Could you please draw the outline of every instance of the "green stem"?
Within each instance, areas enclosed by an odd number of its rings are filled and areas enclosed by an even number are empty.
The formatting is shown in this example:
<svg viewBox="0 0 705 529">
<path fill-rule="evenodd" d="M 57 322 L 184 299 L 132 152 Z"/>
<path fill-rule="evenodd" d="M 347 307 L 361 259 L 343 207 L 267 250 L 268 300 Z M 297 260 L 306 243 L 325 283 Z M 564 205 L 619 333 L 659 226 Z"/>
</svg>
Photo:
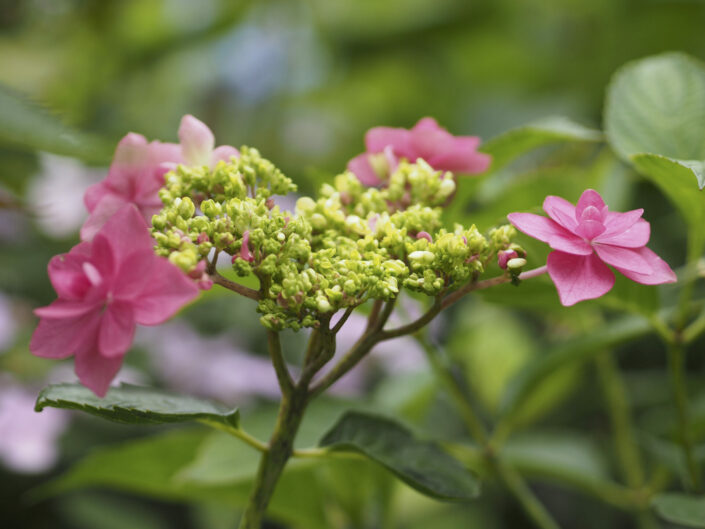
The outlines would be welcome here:
<svg viewBox="0 0 705 529">
<path fill-rule="evenodd" d="M 260 462 L 246 510 L 240 522 L 239 529 L 261 529 L 264 514 L 286 463 L 293 453 L 293 443 L 301 422 L 308 400 L 308 387 L 304 385 L 295 388 L 290 395 L 283 395 L 276 424 L 271 438 L 268 445 L 268 450 L 262 453 Z"/>
<path fill-rule="evenodd" d="M 623 476 L 630 488 L 639 489 L 644 486 L 644 472 L 638 446 L 635 440 L 630 414 L 630 405 L 624 384 L 615 361 L 610 353 L 606 352 L 600 354 L 596 359 L 597 371 L 602 385 L 613 430 L 616 449 Z"/>
<path fill-rule="evenodd" d="M 561 529 L 550 514 L 535 496 L 519 473 L 509 465 L 499 460 L 488 438 L 487 431 L 467 398 L 463 389 L 453 375 L 448 365 L 441 360 L 435 348 L 419 333 L 414 336 L 422 346 L 436 375 L 441 381 L 451 396 L 465 423 L 468 431 L 482 448 L 484 456 L 490 461 L 500 479 L 519 502 L 527 515 L 540 529 Z"/>
<path fill-rule="evenodd" d="M 543 529 L 560 529 L 558 525 L 550 514 L 535 496 L 519 473 L 510 466 L 495 459 L 495 468 L 498 475 L 504 484 L 517 499 L 525 512 L 537 526 Z"/>
<path fill-rule="evenodd" d="M 700 491 L 701 485 L 700 473 L 697 462 L 694 455 L 693 445 L 690 433 L 687 393 L 684 380 L 685 352 L 681 343 L 676 342 L 669 345 L 668 350 L 670 373 L 677 413 L 679 433 L 679 440 L 682 446 L 686 465 L 690 480 L 690 486 L 695 492 Z"/>
</svg>

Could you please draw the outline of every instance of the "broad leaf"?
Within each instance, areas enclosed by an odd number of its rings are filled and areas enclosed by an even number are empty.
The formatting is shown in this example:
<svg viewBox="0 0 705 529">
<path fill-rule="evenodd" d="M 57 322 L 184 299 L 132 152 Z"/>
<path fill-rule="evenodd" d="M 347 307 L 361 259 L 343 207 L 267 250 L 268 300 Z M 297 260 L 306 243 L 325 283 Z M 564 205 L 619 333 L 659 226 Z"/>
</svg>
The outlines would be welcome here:
<svg viewBox="0 0 705 529">
<path fill-rule="evenodd" d="M 78 158 L 89 162 L 106 163 L 110 161 L 112 148 L 103 140 L 68 127 L 58 118 L 39 106 L 30 102 L 23 97 L 0 85 L 0 142 L 31 151 L 44 151 Z"/>
<path fill-rule="evenodd" d="M 157 424 L 201 420 L 220 423 L 230 427 L 237 427 L 239 422 L 239 413 L 237 409 L 231 409 L 218 403 L 153 389 L 123 384 L 119 387 L 111 388 L 104 398 L 99 398 L 87 388 L 77 384 L 59 384 L 49 386 L 40 392 L 35 408 L 37 412 L 46 407 L 50 407 L 80 410 L 107 419 L 128 424 Z"/>
<path fill-rule="evenodd" d="M 656 512 L 666 521 L 688 527 L 699 528 L 705 528 L 705 496 L 695 496 L 682 493 L 662 493 L 656 495 L 652 500 L 652 505 Z"/>
<path fill-rule="evenodd" d="M 705 232 L 702 228 L 705 223 L 705 197 L 702 192 L 697 189 L 692 172 L 685 162 L 675 160 L 655 154 L 636 154 L 631 158 L 635 168 L 653 182 L 674 203 L 689 226 L 690 251 L 694 254 L 690 257 L 697 257 L 705 243 Z"/>
<path fill-rule="evenodd" d="M 565 142 L 600 142 L 604 137 L 599 130 L 591 129 L 560 116 L 554 116 L 532 122 L 528 124 L 508 131 L 489 140 L 481 146 L 479 150 L 491 155 L 493 159 L 491 169 L 495 171 L 510 163 L 518 157 L 527 153 L 532 150 L 546 145 Z"/>
<path fill-rule="evenodd" d="M 651 180 L 673 201 L 690 226 L 691 238 L 691 257 L 699 254 L 705 240 L 701 230 L 705 216 L 705 200 L 697 190 L 705 185 L 705 67 L 693 58 L 680 53 L 667 53 L 628 64 L 615 74 L 608 91 L 605 109 L 605 128 L 609 143 L 618 154 Z"/>
<path fill-rule="evenodd" d="M 465 500 L 477 497 L 479 493 L 479 484 L 476 478 L 457 461 L 433 443 L 417 439 L 407 428 L 392 420 L 378 416 L 357 412 L 347 412 L 320 441 L 320 446 L 340 451 L 353 451 L 364 455 L 385 467 L 410 486 L 422 493 L 439 499 L 450 500 Z"/>
<path fill-rule="evenodd" d="M 529 395 L 549 376 L 561 367 L 586 361 L 606 349 L 646 334 L 651 330 L 649 323 L 643 318 L 630 318 L 622 319 L 612 324 L 604 326 L 588 335 L 579 337 L 559 345 L 548 351 L 526 366 L 509 384 L 503 396 L 499 411 L 506 416 L 512 415 Z"/>
</svg>

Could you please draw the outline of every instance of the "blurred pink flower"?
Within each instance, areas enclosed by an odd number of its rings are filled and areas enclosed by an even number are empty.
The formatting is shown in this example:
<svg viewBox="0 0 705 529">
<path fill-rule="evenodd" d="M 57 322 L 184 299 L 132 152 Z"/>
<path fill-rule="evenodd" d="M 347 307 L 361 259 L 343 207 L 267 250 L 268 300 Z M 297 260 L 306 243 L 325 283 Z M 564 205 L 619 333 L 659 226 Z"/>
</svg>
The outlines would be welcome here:
<svg viewBox="0 0 705 529">
<path fill-rule="evenodd" d="M 491 160 L 489 155 L 477 152 L 480 141 L 480 137 L 470 136 L 454 136 L 438 125 L 435 119 L 427 117 L 421 119 L 412 129 L 377 127 L 370 129 L 365 136 L 366 152 L 352 159 L 348 165 L 348 169 L 353 172 L 364 185 L 375 186 L 382 184 L 380 173 L 391 172 L 397 167 L 399 158 L 405 158 L 412 163 L 422 157 L 433 169 L 468 174 L 481 173 L 489 167 Z M 380 170 L 386 163 L 387 171 Z"/>
<path fill-rule="evenodd" d="M 160 210 L 162 206 L 157 190 L 164 185 L 164 174 L 172 167 L 165 162 L 177 163 L 181 162 L 181 147 L 177 144 L 154 142 L 148 143 L 144 136 L 130 132 L 118 144 L 113 161 L 106 179 L 89 187 L 84 196 L 84 202 L 90 215 L 81 229 L 81 240 L 91 240 L 106 221 L 126 204 L 134 204 L 146 220 L 150 221 L 152 216 Z"/>
<path fill-rule="evenodd" d="M 33 410 L 37 392 L 27 390 L 13 382 L 3 379 L 0 386 L 0 456 L 0 461 L 11 470 L 24 473 L 36 473 L 46 471 L 54 465 L 58 456 L 57 441 L 67 425 L 68 415 L 63 410 L 49 409 L 39 414 Z"/>
<path fill-rule="evenodd" d="M 192 166 L 206 165 L 211 167 L 221 160 L 229 160 L 231 156 L 240 156 L 236 148 L 229 146 L 214 147 L 215 141 L 212 131 L 203 123 L 191 115 L 186 115 L 182 118 L 178 133 L 181 144 L 165 143 L 154 141 L 149 144 L 144 136 L 134 133 L 127 134 L 119 143 L 107 177 L 102 181 L 88 188 L 83 199 L 90 215 L 81 229 L 81 240 L 90 240 L 105 222 L 125 204 L 132 203 L 137 207 L 148 222 L 163 207 L 158 195 L 159 190 L 164 184 L 164 175 L 180 163 Z"/>
<path fill-rule="evenodd" d="M 127 205 L 118 211 L 101 229 L 92 241 L 79 244 L 68 253 L 54 257 L 49 264 L 48 273 L 59 298 L 51 305 L 34 310 L 41 320 L 31 340 L 30 349 L 37 356 L 52 358 L 65 358 L 75 354 L 75 371 L 82 383 L 100 396 L 104 396 L 110 382 L 121 366 L 123 357 L 132 344 L 136 324 L 155 325 L 162 323 L 198 295 L 198 289 L 190 279 L 167 260 L 154 254 L 152 241 L 145 223 L 135 206 Z"/>
<path fill-rule="evenodd" d="M 181 146 L 181 153 L 183 161 L 186 165 L 195 166 L 207 166 L 212 167 L 219 161 L 229 161 L 231 156 L 239 157 L 239 153 L 237 149 L 231 146 L 224 145 L 215 148 L 215 139 L 213 134 L 209 127 L 192 115 L 184 115 L 181 121 L 178 133 Z"/>
<path fill-rule="evenodd" d="M 587 189 L 581 196 L 576 206 L 559 197 L 549 195 L 542 206 L 550 218 L 526 213 L 512 213 L 507 216 L 513 225 L 526 234 L 547 243 L 554 251 L 549 254 L 547 262 L 548 273 L 556 286 L 561 302 L 564 306 L 570 306 L 580 301 L 600 297 L 611 289 L 615 280 L 614 275 L 607 265 L 611 265 L 628 278 L 638 283 L 650 285 L 675 282 L 677 278 L 669 266 L 646 246 L 650 236 L 650 224 L 642 218 L 643 208 L 624 213 L 610 212 L 597 191 Z"/>
</svg>

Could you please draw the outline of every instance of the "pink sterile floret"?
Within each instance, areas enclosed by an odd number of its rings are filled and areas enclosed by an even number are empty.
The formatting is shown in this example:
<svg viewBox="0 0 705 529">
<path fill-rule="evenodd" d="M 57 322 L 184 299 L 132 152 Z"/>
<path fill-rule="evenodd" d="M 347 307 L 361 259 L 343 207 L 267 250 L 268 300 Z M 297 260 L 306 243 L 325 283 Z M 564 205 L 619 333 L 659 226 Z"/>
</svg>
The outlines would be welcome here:
<svg viewBox="0 0 705 529">
<path fill-rule="evenodd" d="M 90 215 L 81 230 L 81 239 L 85 241 L 90 240 L 107 220 L 125 204 L 132 203 L 137 207 L 147 221 L 163 207 L 157 192 L 164 184 L 164 175 L 181 163 L 190 166 L 206 165 L 212 167 L 220 160 L 228 161 L 232 156 L 239 156 L 239 152 L 232 146 L 222 146 L 214 148 L 215 140 L 212 132 L 206 125 L 191 115 L 186 115 L 182 118 L 178 133 L 181 144 L 163 143 L 158 141 L 148 142 L 144 136 L 134 133 L 127 134 L 118 144 L 107 178 L 88 189 L 83 199 Z"/>
<path fill-rule="evenodd" d="M 550 218 L 526 213 L 513 213 L 507 216 L 516 228 L 530 236 L 547 243 L 554 251 L 549 254 L 547 262 L 548 273 L 556 286 L 562 305 L 569 306 L 583 300 L 596 298 L 608 293 L 615 281 L 614 274 L 607 265 L 611 265 L 626 277 L 638 283 L 650 285 L 675 282 L 676 276 L 669 266 L 651 250 L 646 247 L 650 236 L 650 224 L 642 218 L 643 208 L 622 213 L 610 212 L 598 192 L 588 189 L 581 196 L 576 206 L 559 197 L 549 196 L 544 200 L 543 208 Z"/>
<path fill-rule="evenodd" d="M 348 167 L 364 185 L 375 186 L 382 184 L 379 173 L 375 165 L 375 158 L 382 154 L 382 162 L 386 162 L 388 172 L 395 170 L 401 157 L 413 162 L 422 157 L 433 169 L 468 174 L 481 173 L 489 167 L 491 160 L 489 155 L 477 152 L 481 139 L 474 136 L 454 136 L 438 125 L 435 119 L 428 117 L 421 119 L 412 129 L 377 127 L 369 130 L 365 136 L 366 152 L 354 158 L 349 162 Z"/>
<path fill-rule="evenodd" d="M 75 373 L 82 383 L 100 396 L 104 396 L 111 380 L 120 368 L 124 356 L 132 343 L 136 324 L 156 325 L 165 321 L 198 295 L 199 290 L 192 280 L 166 259 L 155 255 L 153 251 L 153 243 L 144 220 L 134 205 L 126 205 L 110 218 L 91 241 L 78 244 L 69 253 L 56 256 L 49 262 L 48 274 L 58 296 L 56 301 L 35 311 L 41 320 L 31 340 L 30 351 L 37 356 L 52 358 L 64 358 L 75 355 Z"/>
</svg>

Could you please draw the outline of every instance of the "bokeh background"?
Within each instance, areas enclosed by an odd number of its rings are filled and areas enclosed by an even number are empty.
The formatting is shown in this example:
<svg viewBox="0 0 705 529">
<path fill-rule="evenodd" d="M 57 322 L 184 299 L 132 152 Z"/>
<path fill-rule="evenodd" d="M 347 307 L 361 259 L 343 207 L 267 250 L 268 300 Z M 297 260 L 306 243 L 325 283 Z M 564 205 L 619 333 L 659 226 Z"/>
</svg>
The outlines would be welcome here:
<svg viewBox="0 0 705 529">
<path fill-rule="evenodd" d="M 600 128 L 605 89 L 613 72 L 629 60 L 673 49 L 705 58 L 705 2 L 694 0 L 293 0 L 281 1 L 183 0 L 0 0 L 0 83 L 3 91 L 40 104 L 93 140 L 90 152 L 79 159 L 34 150 L 0 133 L 0 526 L 9 528 L 214 529 L 236 527 L 238 502 L 202 500 L 208 494 L 163 491 L 148 498 L 96 486 L 47 496 L 38 488 L 102 446 L 124 443 L 168 430 L 127 427 L 51 410 L 36 415 L 31 411 L 37 391 L 47 382 L 72 380 L 72 364 L 35 359 L 27 351 L 35 320 L 30 310 L 54 299 L 45 271 L 49 258 L 73 245 L 84 217 L 82 190 L 104 177 L 114 144 L 129 130 L 173 142 L 181 116 L 191 112 L 214 130 L 218 144 L 254 145 L 308 193 L 345 167 L 347 160 L 363 150 L 363 132 L 376 125 L 410 126 L 423 116 L 434 116 L 453 133 L 478 135 L 486 139 L 537 118 L 559 114 L 590 127 Z M 141 331 L 120 378 L 206 396 L 243 407 L 255 430 L 267 434 L 277 385 L 263 352 L 262 335 L 252 305 L 213 290 L 171 324 Z M 493 416 L 507 382 L 551 343 L 601 325 L 612 315 L 596 305 L 560 312 L 554 290 L 534 290 L 523 296 L 506 289 L 457 307 L 432 332 L 488 419 Z M 488 229 L 510 211 L 535 207 L 546 194 L 561 194 L 574 202 L 582 189 L 594 185 L 620 209 L 639 204 L 653 223 L 653 247 L 675 267 L 683 264 L 683 225 L 673 210 L 657 191 L 634 175 L 603 146 L 570 145 L 540 150 L 481 182 L 462 216 Z M 318 469 L 315 478 L 326 494 L 311 499 L 333 513 L 329 527 L 382 528 L 531 527 L 511 498 L 490 481 L 481 500 L 471 505 L 444 505 L 424 499 L 372 469 L 342 467 Z M 434 382 L 417 343 L 391 343 L 347 379 L 314 414 L 322 432 L 346 406 L 369 406 L 397 416 L 434 438 L 462 439 L 460 420 Z M 525 409 L 523 454 L 552 450 L 571 464 L 612 478 L 615 474 L 609 426 L 593 364 L 559 370 Z M 669 428 L 670 411 L 661 350 L 648 338 L 623 347 L 619 356 L 642 431 L 657 433 Z M 531 484 L 564 527 L 631 527 L 627 515 L 586 495 L 540 479 Z M 303 336 L 291 335 L 292 363 Z M 697 386 L 700 365 L 693 359 L 691 384 Z M 355 340 L 355 320 L 347 340 Z M 538 264 L 543 249 L 531 254 Z M 6 103 L 0 113 L 13 114 Z"/>
</svg>

